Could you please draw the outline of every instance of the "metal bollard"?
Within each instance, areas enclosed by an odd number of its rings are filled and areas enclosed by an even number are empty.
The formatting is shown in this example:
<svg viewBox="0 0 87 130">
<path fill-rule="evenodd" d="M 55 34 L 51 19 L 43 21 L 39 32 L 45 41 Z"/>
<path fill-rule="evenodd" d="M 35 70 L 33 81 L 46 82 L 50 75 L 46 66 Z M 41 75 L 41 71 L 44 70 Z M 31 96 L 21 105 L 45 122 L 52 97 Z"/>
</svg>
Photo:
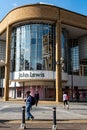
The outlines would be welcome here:
<svg viewBox="0 0 87 130">
<path fill-rule="evenodd" d="M 21 129 L 26 129 L 25 118 L 25 106 L 22 106 L 22 122 L 20 128 Z"/>
<path fill-rule="evenodd" d="M 57 130 L 56 119 L 56 107 L 53 107 L 53 123 L 52 130 Z"/>
</svg>

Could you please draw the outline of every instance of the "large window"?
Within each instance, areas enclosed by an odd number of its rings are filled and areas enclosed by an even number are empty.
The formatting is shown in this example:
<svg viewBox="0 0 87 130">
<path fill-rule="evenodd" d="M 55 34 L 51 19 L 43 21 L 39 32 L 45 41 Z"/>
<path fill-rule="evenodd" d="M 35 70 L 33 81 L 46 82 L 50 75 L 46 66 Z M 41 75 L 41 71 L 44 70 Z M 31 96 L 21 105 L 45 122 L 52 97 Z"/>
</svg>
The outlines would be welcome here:
<svg viewBox="0 0 87 130">
<path fill-rule="evenodd" d="M 79 70 L 79 51 L 78 40 L 76 39 L 70 39 L 69 42 L 69 49 L 70 63 L 70 70 L 72 74 L 72 70 L 74 74 L 78 74 Z"/>
<path fill-rule="evenodd" d="M 3 66 L 1 67 L 0 68 L 0 79 L 4 79 L 5 69 L 5 67 Z"/>
<path fill-rule="evenodd" d="M 55 56 L 55 50 L 54 52 L 55 46 L 55 25 L 53 24 L 43 23 L 45 24 L 39 23 L 38 23 L 29 24 L 20 26 L 13 29 L 12 33 L 12 37 L 11 54 L 11 71 L 31 70 L 54 70 Z"/>
<path fill-rule="evenodd" d="M 64 72 L 68 72 L 68 39 L 67 41 L 68 37 L 68 32 L 64 29 L 62 29 L 61 38 L 61 57 L 62 57 L 64 61 L 63 60 L 63 64 L 62 68 Z"/>
</svg>

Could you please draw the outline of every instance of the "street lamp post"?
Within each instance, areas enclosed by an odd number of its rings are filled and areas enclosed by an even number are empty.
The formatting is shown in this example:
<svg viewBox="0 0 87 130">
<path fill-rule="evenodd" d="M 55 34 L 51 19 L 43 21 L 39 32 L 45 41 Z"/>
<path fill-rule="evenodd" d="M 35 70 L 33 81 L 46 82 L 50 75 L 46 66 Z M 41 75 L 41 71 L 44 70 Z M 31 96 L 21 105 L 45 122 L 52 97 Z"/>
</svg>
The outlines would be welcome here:
<svg viewBox="0 0 87 130">
<path fill-rule="evenodd" d="M 14 99 L 16 99 L 16 82 L 14 82 Z"/>
<path fill-rule="evenodd" d="M 24 81 L 23 83 L 23 100 L 24 98 Z"/>
<path fill-rule="evenodd" d="M 3 80 L 1 80 L 1 84 L 2 90 L 2 98 L 3 96 Z"/>
<path fill-rule="evenodd" d="M 73 70 L 72 68 L 71 80 L 71 97 L 73 101 Z"/>
</svg>

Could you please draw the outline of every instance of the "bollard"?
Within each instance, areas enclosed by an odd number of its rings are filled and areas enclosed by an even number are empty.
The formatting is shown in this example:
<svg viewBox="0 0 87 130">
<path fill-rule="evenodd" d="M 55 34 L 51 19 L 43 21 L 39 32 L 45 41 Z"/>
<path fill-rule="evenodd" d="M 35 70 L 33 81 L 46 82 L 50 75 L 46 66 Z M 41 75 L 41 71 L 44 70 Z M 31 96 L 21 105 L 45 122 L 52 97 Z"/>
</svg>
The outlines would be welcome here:
<svg viewBox="0 0 87 130">
<path fill-rule="evenodd" d="M 25 119 L 25 106 L 22 106 L 22 122 L 20 128 L 21 129 L 25 129 L 26 128 Z"/>
<path fill-rule="evenodd" d="M 52 130 L 57 130 L 56 119 L 56 107 L 53 107 L 53 123 Z"/>
</svg>

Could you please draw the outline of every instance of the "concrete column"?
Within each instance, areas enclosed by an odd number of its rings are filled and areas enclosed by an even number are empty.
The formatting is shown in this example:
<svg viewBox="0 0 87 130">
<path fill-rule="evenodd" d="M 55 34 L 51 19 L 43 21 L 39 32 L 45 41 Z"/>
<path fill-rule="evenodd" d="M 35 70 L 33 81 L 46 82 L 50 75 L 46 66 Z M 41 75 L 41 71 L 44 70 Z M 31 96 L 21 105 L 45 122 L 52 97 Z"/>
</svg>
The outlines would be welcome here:
<svg viewBox="0 0 87 130">
<path fill-rule="evenodd" d="M 58 20 L 56 24 L 56 101 L 57 103 L 62 101 L 62 74 L 61 63 L 60 58 L 61 60 L 61 22 Z"/>
<path fill-rule="evenodd" d="M 9 84 L 10 70 L 10 35 L 11 37 L 10 32 L 10 28 L 11 27 L 7 26 L 6 33 L 6 53 L 5 66 L 5 76 L 4 89 L 4 100 L 7 101 L 9 100 Z"/>
</svg>

